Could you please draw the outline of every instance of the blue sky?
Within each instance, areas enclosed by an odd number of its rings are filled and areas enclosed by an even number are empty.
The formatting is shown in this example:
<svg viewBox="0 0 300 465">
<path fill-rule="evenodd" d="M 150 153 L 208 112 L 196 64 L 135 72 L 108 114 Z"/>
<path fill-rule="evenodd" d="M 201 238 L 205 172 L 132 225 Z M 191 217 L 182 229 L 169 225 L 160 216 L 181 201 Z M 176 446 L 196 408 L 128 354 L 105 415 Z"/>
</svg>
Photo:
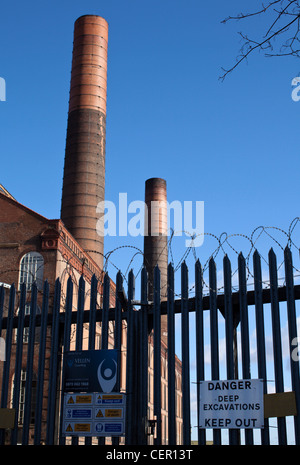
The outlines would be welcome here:
<svg viewBox="0 0 300 465">
<path fill-rule="evenodd" d="M 263 27 L 263 20 L 257 19 L 243 23 L 220 24 L 225 17 L 260 6 L 261 2 L 235 0 L 207 2 L 196 0 L 74 0 L 11 2 L 2 3 L 0 19 L 0 76 L 6 81 L 6 102 L 0 102 L 0 143 L 1 165 L 0 181 L 18 201 L 49 218 L 59 218 L 60 210 L 72 51 L 73 26 L 76 19 L 83 14 L 96 14 L 104 17 L 109 24 L 106 166 L 106 199 L 118 203 L 118 193 L 128 193 L 128 202 L 144 199 L 145 180 L 151 177 L 161 177 L 167 179 L 168 201 L 205 201 L 204 231 L 207 235 L 197 254 L 204 263 L 218 244 L 209 233 L 218 237 L 221 233 L 249 235 L 259 225 L 272 226 L 287 230 L 292 220 L 299 215 L 299 197 L 295 195 L 299 180 L 299 144 L 300 102 L 293 102 L 291 80 L 300 74 L 300 63 L 294 58 L 265 58 L 260 54 L 253 55 L 222 82 L 218 79 L 222 72 L 221 67 L 232 67 L 240 47 L 237 31 L 243 30 L 253 36 Z M 106 238 L 105 251 L 128 244 L 143 248 L 142 238 L 117 238 Z M 248 254 L 250 242 L 236 235 L 231 242 L 237 250 Z M 127 256 L 114 255 L 113 261 L 124 273 L 132 255 L 131 250 Z M 179 237 L 173 249 L 175 265 L 186 250 Z M 260 246 L 266 250 L 276 244 L 264 234 Z M 275 234 L 281 244 L 286 245 L 286 238 L 279 231 L 267 230 Z M 300 226 L 292 235 L 296 243 Z M 141 261 L 132 265 L 138 267 Z"/>
<path fill-rule="evenodd" d="M 214 237 L 225 231 L 229 235 L 241 234 L 249 236 L 257 226 L 273 226 L 286 230 L 293 219 L 299 215 L 298 198 L 295 194 L 299 174 L 298 129 L 300 103 L 291 99 L 291 80 L 300 74 L 300 63 L 294 58 L 265 58 L 260 54 L 254 54 L 221 83 L 222 67 L 232 67 L 241 45 L 237 33 L 241 29 L 255 38 L 264 25 L 264 18 L 240 23 L 221 24 L 221 19 L 249 9 L 248 1 L 209 2 L 156 0 L 106 0 L 99 2 L 89 0 L 84 3 L 79 1 L 45 2 L 10 2 L 2 6 L 0 34 L 0 76 L 6 80 L 6 102 L 0 102 L 0 134 L 1 172 L 0 181 L 17 200 L 49 218 L 59 218 L 60 209 L 71 64 L 74 21 L 82 14 L 99 14 L 109 22 L 106 171 L 106 199 L 118 203 L 119 193 L 127 193 L 128 201 L 143 200 L 145 180 L 151 177 L 161 177 L 167 180 L 168 201 L 204 201 L 204 245 L 195 250 L 203 264 L 218 245 Z M 105 253 L 121 245 L 132 245 L 143 249 L 143 238 L 105 237 Z M 110 258 L 124 273 L 132 256 L 132 249 L 121 249 Z M 171 242 L 175 266 L 185 252 L 184 237 Z M 235 235 L 230 242 L 236 250 L 248 254 L 250 242 Z M 258 244 L 267 248 L 276 244 L 263 233 Z M 285 246 L 285 236 L 279 233 L 278 240 Z M 140 258 L 132 265 L 139 268 Z M 297 237 L 297 227 L 292 237 Z"/>
<path fill-rule="evenodd" d="M 128 192 L 128 202 L 144 199 L 144 182 L 151 177 L 161 177 L 167 179 L 168 201 L 200 200 L 205 202 L 205 232 L 218 236 L 224 231 L 249 235 L 257 225 L 276 226 L 286 230 L 293 218 L 299 215 L 298 198 L 295 193 L 299 178 L 298 130 L 300 117 L 300 103 L 291 99 L 291 80 L 299 74 L 300 64 L 294 58 L 279 58 L 267 59 L 258 54 L 252 56 L 222 83 L 218 79 L 222 72 L 221 67 L 231 67 L 240 48 L 237 32 L 242 29 L 254 36 L 263 23 L 257 20 L 240 23 L 220 24 L 226 16 L 248 10 L 249 1 L 206 2 L 175 0 L 137 0 L 69 1 L 6 2 L 1 8 L 0 47 L 0 76 L 6 80 L 6 102 L 0 102 L 0 134 L 1 172 L 0 181 L 17 200 L 49 218 L 59 218 L 66 132 L 74 21 L 82 14 L 99 14 L 109 22 L 106 170 L 106 199 L 117 203 L 119 192 Z M 207 258 L 214 247 L 206 236 L 203 248 L 198 255 Z M 124 243 L 124 238 L 107 238 L 106 251 Z M 184 246 L 179 244 L 178 259 L 184 252 Z M 142 248 L 142 240 L 135 239 L 135 244 Z"/>
</svg>

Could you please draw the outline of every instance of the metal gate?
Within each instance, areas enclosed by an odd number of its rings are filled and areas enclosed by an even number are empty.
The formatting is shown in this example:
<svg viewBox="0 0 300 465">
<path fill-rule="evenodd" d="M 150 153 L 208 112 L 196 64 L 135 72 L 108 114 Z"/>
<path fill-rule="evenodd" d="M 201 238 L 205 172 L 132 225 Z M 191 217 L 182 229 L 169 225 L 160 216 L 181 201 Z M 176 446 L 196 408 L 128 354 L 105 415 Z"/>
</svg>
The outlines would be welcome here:
<svg viewBox="0 0 300 465">
<path fill-rule="evenodd" d="M 61 284 L 57 279 L 54 291 L 49 291 L 49 282 L 45 282 L 41 293 L 35 283 L 28 294 L 24 285 L 20 289 L 0 287 L 0 337 L 5 349 L 0 357 L 1 404 L 0 415 L 0 444 L 93 444 L 169 444 L 261 444 L 300 444 L 300 391 L 296 301 L 300 299 L 300 285 L 294 285 L 293 265 L 291 252 L 288 247 L 284 250 L 285 286 L 278 287 L 276 256 L 271 248 L 269 255 L 269 284 L 267 288 L 263 285 L 260 254 L 256 251 L 253 255 L 253 290 L 247 288 L 246 263 L 242 253 L 238 258 L 238 290 L 233 291 L 231 265 L 227 255 L 223 261 L 223 292 L 218 291 L 216 262 L 211 258 L 209 264 L 209 292 L 205 295 L 202 266 L 198 260 L 195 265 L 193 286 L 189 285 L 188 268 L 184 262 L 181 267 L 180 299 L 176 298 L 174 267 L 168 266 L 168 295 L 166 301 L 160 301 L 160 270 L 154 269 L 154 302 L 149 302 L 147 297 L 148 281 L 146 270 L 142 268 L 140 300 L 135 299 L 135 282 L 133 270 L 129 273 L 127 292 L 120 271 L 116 277 L 115 306 L 110 308 L 110 279 L 106 274 L 102 286 L 101 306 L 97 304 L 99 285 L 95 276 L 89 284 L 89 308 L 85 305 L 86 283 L 82 277 L 79 282 L 74 304 L 74 282 L 69 277 L 65 302 L 62 309 Z M 60 434 L 62 418 L 61 409 L 63 399 L 62 380 L 64 376 L 64 352 L 85 348 L 91 350 L 115 348 L 122 354 L 116 388 L 126 391 L 126 438 L 83 438 L 65 437 Z M 204 380 L 235 379 L 247 379 L 262 378 L 264 386 L 264 428 L 239 430 L 204 429 L 199 427 L 200 382 Z M 167 315 L 168 327 L 168 344 L 163 348 L 161 333 L 161 315 Z M 30 299 L 30 314 L 25 315 L 25 309 Z M 42 302 L 39 308 L 39 294 L 42 294 Z M 188 295 L 192 286 L 193 296 Z"/>
</svg>

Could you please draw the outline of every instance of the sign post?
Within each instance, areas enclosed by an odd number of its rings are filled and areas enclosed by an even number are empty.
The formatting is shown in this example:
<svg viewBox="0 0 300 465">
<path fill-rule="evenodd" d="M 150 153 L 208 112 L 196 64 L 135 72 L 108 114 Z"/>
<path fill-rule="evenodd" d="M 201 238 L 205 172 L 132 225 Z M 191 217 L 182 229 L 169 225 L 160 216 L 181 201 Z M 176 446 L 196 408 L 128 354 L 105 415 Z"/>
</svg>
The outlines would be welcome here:
<svg viewBox="0 0 300 465">
<path fill-rule="evenodd" d="M 238 429 L 243 428 L 264 428 L 263 381 L 261 379 L 250 379 L 248 380 L 235 380 L 201 381 L 199 386 L 200 392 L 199 428 L 230 428 Z"/>
</svg>

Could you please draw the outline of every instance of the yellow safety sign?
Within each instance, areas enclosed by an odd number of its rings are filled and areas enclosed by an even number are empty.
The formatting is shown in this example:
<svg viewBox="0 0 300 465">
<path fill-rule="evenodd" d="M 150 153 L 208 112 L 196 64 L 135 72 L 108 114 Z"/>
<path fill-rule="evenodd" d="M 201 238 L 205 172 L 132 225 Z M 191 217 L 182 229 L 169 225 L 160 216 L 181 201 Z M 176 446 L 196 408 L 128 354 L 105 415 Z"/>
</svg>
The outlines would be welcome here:
<svg viewBox="0 0 300 465">
<path fill-rule="evenodd" d="M 91 423 L 75 423 L 74 430 L 76 432 L 90 432 L 91 430 Z"/>
<path fill-rule="evenodd" d="M 90 404 L 90 406 L 93 402 L 93 397 L 91 394 L 85 395 L 68 394 L 66 397 L 66 404 L 69 405 L 75 404 L 78 405 L 85 405 Z"/>
<path fill-rule="evenodd" d="M 76 395 L 76 404 L 91 404 L 92 402 L 92 395 Z"/>
<path fill-rule="evenodd" d="M 116 418 L 122 418 L 122 409 L 105 409 L 105 417 Z"/>
<path fill-rule="evenodd" d="M 103 399 L 108 400 L 121 400 L 123 398 L 122 394 L 116 394 L 114 395 L 110 394 L 106 394 L 102 396 Z"/>
</svg>

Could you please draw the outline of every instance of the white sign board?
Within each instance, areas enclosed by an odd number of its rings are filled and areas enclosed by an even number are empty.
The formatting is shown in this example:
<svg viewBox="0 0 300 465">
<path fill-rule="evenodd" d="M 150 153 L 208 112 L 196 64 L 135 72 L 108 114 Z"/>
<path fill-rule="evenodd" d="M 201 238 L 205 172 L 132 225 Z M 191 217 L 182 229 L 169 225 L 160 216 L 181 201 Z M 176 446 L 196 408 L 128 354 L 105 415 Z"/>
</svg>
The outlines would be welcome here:
<svg viewBox="0 0 300 465">
<path fill-rule="evenodd" d="M 64 393 L 63 421 L 62 434 L 66 436 L 121 436 L 125 434 L 125 417 L 126 397 L 124 393 Z"/>
<path fill-rule="evenodd" d="M 263 385 L 262 380 L 256 379 L 250 379 L 248 380 L 235 380 L 201 381 L 199 386 L 200 392 L 199 421 L 199 428 L 264 428 Z"/>
</svg>

